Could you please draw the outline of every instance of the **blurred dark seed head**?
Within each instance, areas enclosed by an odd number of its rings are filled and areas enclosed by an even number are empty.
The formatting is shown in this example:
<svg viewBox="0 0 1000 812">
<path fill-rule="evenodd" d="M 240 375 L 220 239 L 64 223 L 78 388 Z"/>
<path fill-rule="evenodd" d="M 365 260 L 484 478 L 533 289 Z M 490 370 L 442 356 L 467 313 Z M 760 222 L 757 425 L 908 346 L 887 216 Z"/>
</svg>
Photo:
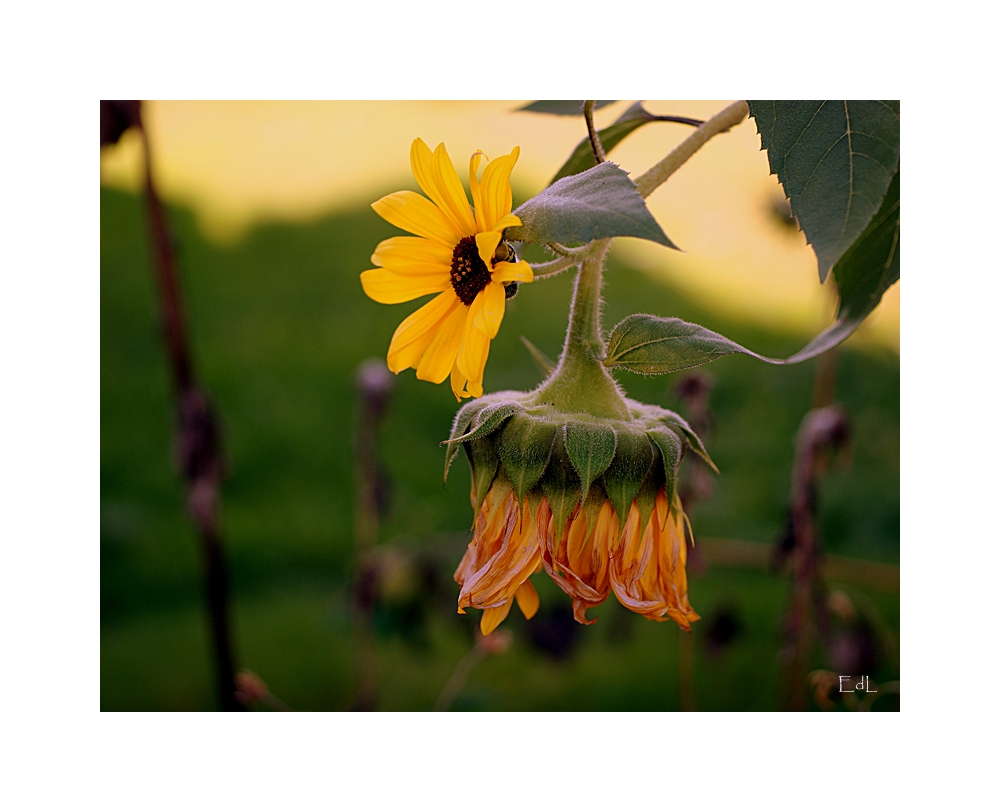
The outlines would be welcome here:
<svg viewBox="0 0 1000 812">
<path fill-rule="evenodd" d="M 566 659 L 571 653 L 582 627 L 575 621 L 571 608 L 567 604 L 559 603 L 541 607 L 531 620 L 526 623 L 529 638 L 534 647 L 556 660 Z"/>
<path fill-rule="evenodd" d="M 136 100 L 101 100 L 100 105 L 101 146 L 117 144 L 122 134 L 129 128 L 140 124 L 140 102 Z"/>
<path fill-rule="evenodd" d="M 699 371 L 695 371 L 684 375 L 675 382 L 674 390 L 677 396 L 684 401 L 705 401 L 715 383 L 714 377 L 707 373 Z"/>
<path fill-rule="evenodd" d="M 511 282 L 504 285 L 505 293 L 505 298 L 509 300 L 513 298 L 517 295 L 519 288 L 519 282 Z"/>
<path fill-rule="evenodd" d="M 394 378 L 392 374 L 387 368 L 384 359 L 368 359 L 360 365 L 356 377 L 356 385 L 362 408 L 377 420 L 381 415 L 387 405 L 394 383 Z"/>
<path fill-rule="evenodd" d="M 711 654 L 717 655 L 722 653 L 744 633 L 745 625 L 740 616 L 739 610 L 735 606 L 727 604 L 722 604 L 709 615 L 705 624 L 704 635 L 706 646 Z"/>
</svg>

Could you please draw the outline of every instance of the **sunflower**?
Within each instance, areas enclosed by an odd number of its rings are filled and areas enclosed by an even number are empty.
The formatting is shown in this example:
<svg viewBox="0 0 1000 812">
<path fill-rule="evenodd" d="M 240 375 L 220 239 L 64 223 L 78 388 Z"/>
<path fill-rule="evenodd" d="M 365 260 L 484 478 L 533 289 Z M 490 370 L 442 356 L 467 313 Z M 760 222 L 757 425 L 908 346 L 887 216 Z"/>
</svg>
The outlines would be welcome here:
<svg viewBox="0 0 1000 812">
<path fill-rule="evenodd" d="M 360 274 L 365 293 L 379 303 L 395 304 L 436 292 L 437 296 L 405 319 L 395 331 L 387 355 L 388 368 L 395 373 L 413 367 L 418 379 L 441 383 L 449 376 L 455 397 L 481 397 L 483 374 L 491 340 L 496 336 L 504 314 L 507 286 L 534 279 L 529 263 L 518 261 L 502 234 L 505 228 L 521 225 L 520 219 L 511 213 L 512 195 L 509 179 L 520 148 L 487 164 L 480 180 L 477 172 L 484 153 L 477 151 L 470 159 L 469 180 L 475 209 L 471 208 L 459 178 L 443 143 L 433 151 L 418 137 L 411 146 L 410 158 L 413 175 L 427 198 L 409 190 L 393 193 L 371 204 L 376 213 L 390 223 L 417 236 L 394 237 L 380 242 L 370 260 L 379 267 Z"/>
<path fill-rule="evenodd" d="M 607 499 L 591 514 L 579 504 L 562 527 L 558 528 L 547 498 L 543 496 L 533 508 L 527 500 L 521 507 L 508 483 L 498 482 L 489 490 L 476 517 L 474 536 L 454 576 L 460 586 L 459 613 L 470 607 L 485 609 L 481 622 L 481 633 L 490 634 L 506 617 L 515 599 L 529 620 L 537 610 L 540 598 L 528 578 L 542 567 L 573 600 L 574 618 L 588 626 L 597 620 L 586 618 L 586 610 L 603 602 L 613 590 L 621 605 L 654 621 L 672 620 L 687 632 L 699 617 L 688 602 L 686 568 L 686 517 L 676 494 L 671 505 L 663 488 L 657 493 L 654 506 L 643 527 L 638 502 L 630 504 L 622 533 L 613 505 Z"/>
</svg>

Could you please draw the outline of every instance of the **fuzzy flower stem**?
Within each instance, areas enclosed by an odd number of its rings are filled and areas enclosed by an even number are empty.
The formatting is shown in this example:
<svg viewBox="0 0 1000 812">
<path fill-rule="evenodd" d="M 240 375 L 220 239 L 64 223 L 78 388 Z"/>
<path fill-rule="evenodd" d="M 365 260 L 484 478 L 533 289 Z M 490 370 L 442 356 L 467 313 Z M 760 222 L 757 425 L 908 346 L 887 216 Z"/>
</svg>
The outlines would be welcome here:
<svg viewBox="0 0 1000 812">
<path fill-rule="evenodd" d="M 602 364 L 605 348 L 601 330 L 601 291 L 604 261 L 611 240 L 606 239 L 592 243 L 592 250 L 582 257 L 572 299 L 568 329 L 563 350 L 556 368 L 548 379 L 535 391 L 538 402 L 549 402 L 568 412 L 585 412 L 597 417 L 629 420 L 628 408 L 616 383 Z"/>
<path fill-rule="evenodd" d="M 660 185 L 664 182 L 697 151 L 714 136 L 727 131 L 743 121 L 749 114 L 747 101 L 737 101 L 705 122 L 677 147 L 664 158 L 636 180 L 637 189 L 642 197 L 646 198 Z"/>
</svg>

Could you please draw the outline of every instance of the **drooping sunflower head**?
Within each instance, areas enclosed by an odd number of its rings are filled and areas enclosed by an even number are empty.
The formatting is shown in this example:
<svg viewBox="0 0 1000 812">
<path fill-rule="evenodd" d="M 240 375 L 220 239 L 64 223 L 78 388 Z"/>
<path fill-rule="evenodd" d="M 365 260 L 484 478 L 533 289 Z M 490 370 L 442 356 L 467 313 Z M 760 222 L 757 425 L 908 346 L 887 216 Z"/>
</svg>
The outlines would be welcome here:
<svg viewBox="0 0 1000 812">
<path fill-rule="evenodd" d="M 460 448 L 465 448 L 472 471 L 472 500 L 476 515 L 473 538 L 454 578 L 460 585 L 459 612 L 467 607 L 484 608 L 483 633 L 487 633 L 505 617 L 515 598 L 529 618 L 538 604 L 529 577 L 541 568 L 572 598 L 575 620 L 590 625 L 586 613 L 613 593 L 630 610 L 654 620 L 672 620 L 686 630 L 698 617 L 687 598 L 686 557 L 690 528 L 675 487 L 682 454 L 691 451 L 711 463 L 699 439 L 679 414 L 629 400 L 630 420 L 601 419 L 579 413 L 567 414 L 524 393 L 498 392 L 464 406 L 457 415 L 449 442 L 448 464 Z"/>
<path fill-rule="evenodd" d="M 520 149 L 489 162 L 479 178 L 478 172 L 483 154 L 477 151 L 470 159 L 469 178 L 474 207 L 470 207 L 466 194 L 443 143 L 433 151 L 419 138 L 412 143 L 410 158 L 413 175 L 427 198 L 409 190 L 393 193 L 371 204 L 374 210 L 388 222 L 414 235 L 389 238 L 378 245 L 371 259 L 377 268 L 361 273 L 361 281 L 367 296 L 386 305 L 408 301 L 429 294 L 438 295 L 404 320 L 394 333 L 387 355 L 388 367 L 395 373 L 413 367 L 419 379 L 441 384 L 448 377 L 457 398 L 482 396 L 483 375 L 491 341 L 496 335 L 502 320 L 509 286 L 534 279 L 529 264 L 518 260 L 503 236 L 504 228 L 520 225 L 520 219 L 512 214 L 511 174 Z"/>
</svg>

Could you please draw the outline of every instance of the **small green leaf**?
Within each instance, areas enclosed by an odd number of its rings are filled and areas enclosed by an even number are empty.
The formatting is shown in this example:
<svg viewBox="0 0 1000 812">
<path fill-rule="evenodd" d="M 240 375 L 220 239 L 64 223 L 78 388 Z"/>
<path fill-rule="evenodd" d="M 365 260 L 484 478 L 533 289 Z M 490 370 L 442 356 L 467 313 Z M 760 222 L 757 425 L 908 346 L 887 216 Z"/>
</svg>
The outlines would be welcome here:
<svg viewBox="0 0 1000 812">
<path fill-rule="evenodd" d="M 565 445 L 569 458 L 581 481 L 585 498 L 593 481 L 607 469 L 615 455 L 617 440 L 614 429 L 607 426 L 571 423 L 566 426 Z"/>
<path fill-rule="evenodd" d="M 898 101 L 748 101 L 750 115 L 755 119 L 763 148 L 767 150 L 771 172 L 777 174 L 790 201 L 792 210 L 817 256 L 821 283 L 867 227 L 881 207 L 890 184 L 899 167 L 900 126 Z"/>
<path fill-rule="evenodd" d="M 780 364 L 786 362 L 761 356 L 706 328 L 674 318 L 664 318 L 643 314 L 636 314 L 627 317 L 614 327 L 608 339 L 607 354 L 603 364 L 608 367 L 622 367 L 641 374 L 665 374 L 697 366 L 734 353 L 746 354 L 771 363 Z"/>
<path fill-rule="evenodd" d="M 654 456 L 652 449 L 645 433 L 638 432 L 620 431 L 618 435 L 618 445 L 615 457 L 603 476 L 604 487 L 619 519 L 619 532 L 623 531 L 629 508 L 632 502 L 636 497 L 650 469 Z"/>
<path fill-rule="evenodd" d="M 858 240 L 832 269 L 839 289 L 840 302 L 836 322 L 820 334 L 801 351 L 790 358 L 789 362 L 813 357 L 837 345 L 850 336 L 878 304 L 886 290 L 900 279 L 900 203 L 899 198 L 900 180 L 898 171 L 878 213 Z"/>
<path fill-rule="evenodd" d="M 552 511 L 557 540 L 570 516 L 582 498 L 582 491 L 578 477 L 566 458 L 562 432 L 556 431 L 551 460 L 541 480 L 541 486 Z"/>
<path fill-rule="evenodd" d="M 665 487 L 668 503 L 673 505 L 673 499 L 676 488 L 682 450 L 681 439 L 673 432 L 665 427 L 647 430 L 647 435 L 656 445 L 662 456 L 665 479 Z"/>
<path fill-rule="evenodd" d="M 698 126 L 703 122 L 697 120 L 671 116 L 657 116 L 646 111 L 641 102 L 636 102 L 613 123 L 597 133 L 606 154 L 633 132 L 647 123 L 658 121 L 667 121 Z M 580 173 L 596 165 L 589 137 L 580 141 L 569 158 L 552 179 L 549 186 L 562 178 Z"/>
<path fill-rule="evenodd" d="M 472 424 L 472 430 L 460 436 L 449 439 L 441 444 L 446 445 L 455 444 L 482 437 L 495 431 L 510 417 L 515 413 L 523 411 L 523 406 L 515 401 L 504 401 L 486 407 L 477 415 Z"/>
<path fill-rule="evenodd" d="M 555 367 L 555 363 L 524 336 L 523 335 L 519 338 L 532 356 L 533 359 L 539 367 L 543 374 L 547 376 Z"/>
<path fill-rule="evenodd" d="M 539 100 L 525 105 L 515 110 L 515 112 L 526 112 L 566 116 L 582 116 L 584 101 L 556 100 Z M 613 103 L 613 100 L 596 100 L 594 106 L 595 110 L 599 109 Z"/>
<path fill-rule="evenodd" d="M 612 162 L 605 162 L 584 172 L 560 180 L 523 204 L 514 213 L 522 220 L 522 226 L 506 229 L 508 239 L 525 242 L 587 243 L 595 239 L 624 236 L 647 239 L 672 248 L 676 248 L 654 219 L 626 172 Z"/>
<path fill-rule="evenodd" d="M 556 425 L 527 415 L 521 415 L 515 420 L 511 420 L 504 428 L 499 437 L 498 448 L 501 461 L 520 501 L 542 476 L 550 458 L 557 427 Z"/>
</svg>

